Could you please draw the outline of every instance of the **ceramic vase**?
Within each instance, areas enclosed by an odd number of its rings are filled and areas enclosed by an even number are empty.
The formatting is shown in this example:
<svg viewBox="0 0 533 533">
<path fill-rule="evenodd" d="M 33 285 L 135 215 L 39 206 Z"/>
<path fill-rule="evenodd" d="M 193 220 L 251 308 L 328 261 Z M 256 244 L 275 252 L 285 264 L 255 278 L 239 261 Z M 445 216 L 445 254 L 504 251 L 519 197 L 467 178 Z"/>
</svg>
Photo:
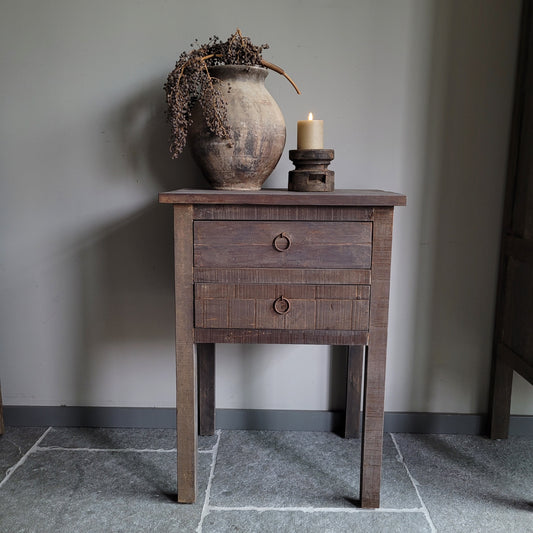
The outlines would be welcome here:
<svg viewBox="0 0 533 533">
<path fill-rule="evenodd" d="M 194 159 L 213 188 L 225 190 L 259 190 L 276 166 L 282 154 L 285 145 L 286 133 L 285 122 L 280 109 L 264 84 L 268 71 L 264 67 L 235 65 L 222 65 L 209 68 L 210 75 L 218 79 L 217 86 L 227 105 L 227 120 L 230 132 L 230 139 L 219 138 L 209 131 L 199 103 L 193 111 L 193 122 L 189 130 L 188 142 Z"/>
</svg>

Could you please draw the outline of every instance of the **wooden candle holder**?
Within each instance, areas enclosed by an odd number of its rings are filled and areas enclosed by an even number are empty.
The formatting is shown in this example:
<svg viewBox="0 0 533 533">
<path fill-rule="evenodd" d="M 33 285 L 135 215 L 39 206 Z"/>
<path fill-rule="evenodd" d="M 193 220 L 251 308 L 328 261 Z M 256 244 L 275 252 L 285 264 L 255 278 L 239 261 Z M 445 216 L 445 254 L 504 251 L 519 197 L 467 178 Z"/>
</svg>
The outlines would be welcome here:
<svg viewBox="0 0 533 533">
<path fill-rule="evenodd" d="M 313 192 L 329 192 L 334 191 L 334 171 L 328 170 L 327 168 L 329 164 L 334 158 L 334 149 L 307 149 L 303 150 L 289 150 L 289 157 L 295 166 L 295 170 L 289 171 L 288 191 Z"/>
</svg>

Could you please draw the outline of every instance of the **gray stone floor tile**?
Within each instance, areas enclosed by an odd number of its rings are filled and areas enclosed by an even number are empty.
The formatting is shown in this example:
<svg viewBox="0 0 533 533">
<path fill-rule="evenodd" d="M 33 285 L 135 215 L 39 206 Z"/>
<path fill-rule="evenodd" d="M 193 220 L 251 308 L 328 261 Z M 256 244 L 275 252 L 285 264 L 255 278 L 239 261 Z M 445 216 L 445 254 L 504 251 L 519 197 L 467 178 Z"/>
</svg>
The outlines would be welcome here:
<svg viewBox="0 0 533 533">
<path fill-rule="evenodd" d="M 218 435 L 215 435 L 211 436 L 199 436 L 198 439 L 198 449 L 202 451 L 211 451 L 214 447 L 215 446 L 218 439 Z"/>
<path fill-rule="evenodd" d="M 0 532 L 52 533 L 151 532 L 194 531 L 200 520 L 213 454 L 199 454 L 198 476 L 199 496 L 197 503 L 190 505 L 176 504 L 176 452 L 86 452 L 82 451 L 46 450 L 32 453 L 0 489 Z"/>
<path fill-rule="evenodd" d="M 40 445 L 44 447 L 88 448 L 103 449 L 176 449 L 176 429 L 152 429 L 130 428 L 52 428 Z M 206 437 L 199 436 L 198 441 L 198 450 L 211 450 L 216 443 L 217 435 Z"/>
<path fill-rule="evenodd" d="M 212 511 L 204 519 L 202 533 L 244 532 L 249 533 L 285 533 L 294 532 L 317 533 L 351 533 L 355 532 L 384 533 L 430 533 L 430 527 L 421 512 L 408 513 L 390 512 L 316 512 L 312 513 L 295 511 L 241 511 L 237 512 L 229 511 Z"/>
<path fill-rule="evenodd" d="M 225 507 L 253 506 L 258 507 L 354 507 L 359 496 L 360 439 L 348 440 L 331 433 L 250 431 L 222 431 L 209 505 Z M 420 509 L 421 505 L 415 490 L 402 463 L 398 460 L 396 448 L 387 434 L 384 440 L 384 454 L 381 499 L 381 506 L 385 508 L 402 509 Z"/>
<path fill-rule="evenodd" d="M 424 435 L 396 434 L 395 438 L 413 477 L 419 485 L 420 493 L 438 533 L 466 531 L 533 533 L 533 439 L 514 437 L 507 440 L 493 441 L 483 437 L 463 435 Z"/>
<path fill-rule="evenodd" d="M 4 477 L 8 469 L 15 465 L 37 441 L 43 435 L 47 428 L 37 427 L 14 427 L 10 426 L 5 428 L 5 433 L 0 438 L 0 482 Z"/>
<path fill-rule="evenodd" d="M 222 431 L 207 513 L 203 520 L 201 533 L 240 531 L 248 533 L 289 532 L 427 532 L 434 525 L 437 532 L 533 532 L 533 439 L 515 437 L 505 441 L 491 441 L 481 437 L 458 435 L 393 435 L 401 451 L 401 458 L 389 434 L 384 437 L 382 508 L 375 511 L 361 510 L 353 506 L 358 496 L 360 440 L 344 440 L 331 433 L 246 431 Z M 40 443 L 0 486 L 0 532 L 41 533 L 194 532 L 200 523 L 213 453 L 200 453 L 198 457 L 198 502 L 192 505 L 175 504 L 176 469 L 175 436 L 173 430 L 85 429 L 54 428 L 48 431 Z M 0 440 L 0 466 L 4 472 L 16 463 L 44 435 L 45 428 L 10 428 Z M 214 451 L 216 437 L 201 439 L 203 449 Z M 404 465 L 416 481 L 423 503 L 419 499 Z M 426 507 L 433 524 L 425 516 Z"/>
</svg>

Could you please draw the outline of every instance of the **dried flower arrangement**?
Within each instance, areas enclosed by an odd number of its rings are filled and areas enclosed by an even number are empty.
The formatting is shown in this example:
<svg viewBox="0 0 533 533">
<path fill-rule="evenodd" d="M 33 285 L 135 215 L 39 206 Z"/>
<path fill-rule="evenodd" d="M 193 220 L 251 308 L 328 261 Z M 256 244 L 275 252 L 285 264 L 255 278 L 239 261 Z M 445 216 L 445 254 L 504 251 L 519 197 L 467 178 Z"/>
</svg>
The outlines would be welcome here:
<svg viewBox="0 0 533 533">
<path fill-rule="evenodd" d="M 225 101 L 217 85 L 218 79 L 210 75 L 208 67 L 218 65 L 242 65 L 261 66 L 273 70 L 287 78 L 299 95 L 299 89 L 284 70 L 262 58 L 262 51 L 269 48 L 268 44 L 257 46 L 253 45 L 250 38 L 243 36 L 239 28 L 227 41 L 223 42 L 216 36 L 211 37 L 206 44 L 198 45 L 198 39 L 192 44 L 193 50 L 181 54 L 174 68 L 170 73 L 164 86 L 168 108 L 168 121 L 171 127 L 170 148 L 171 158 L 177 158 L 184 148 L 191 119 L 192 109 L 196 102 L 200 104 L 209 129 L 217 136 L 225 139 L 229 139 Z"/>
</svg>

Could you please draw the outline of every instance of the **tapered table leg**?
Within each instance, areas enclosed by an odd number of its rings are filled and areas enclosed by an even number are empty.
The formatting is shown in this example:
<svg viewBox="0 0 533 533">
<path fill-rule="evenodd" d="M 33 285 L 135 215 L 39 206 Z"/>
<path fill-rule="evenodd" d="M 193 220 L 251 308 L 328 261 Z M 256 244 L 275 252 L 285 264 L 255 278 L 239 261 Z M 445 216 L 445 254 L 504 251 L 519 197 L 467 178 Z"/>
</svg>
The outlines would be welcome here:
<svg viewBox="0 0 533 533">
<path fill-rule="evenodd" d="M 360 480 L 361 500 L 361 508 L 380 508 L 380 492 L 382 457 L 384 413 L 385 356 L 382 350 L 374 350 L 369 346 L 365 363 L 364 382 L 363 428 L 362 435 Z"/>
<path fill-rule="evenodd" d="M 194 342 L 193 303 L 193 222 L 191 205 L 175 205 L 174 211 L 175 291 L 176 323 L 176 404 L 177 426 L 177 500 L 183 503 L 193 503 L 196 498 L 197 430 L 197 367 L 196 352 Z"/>
<path fill-rule="evenodd" d="M 366 508 L 378 508 L 380 504 L 380 492 L 384 421 L 384 403 L 387 337 L 392 237 L 393 210 L 389 208 L 375 208 L 374 215 L 372 259 L 372 293 L 369 324 L 369 342 L 365 361 L 364 384 L 364 399 L 361 462 L 361 507 Z"/>
</svg>

